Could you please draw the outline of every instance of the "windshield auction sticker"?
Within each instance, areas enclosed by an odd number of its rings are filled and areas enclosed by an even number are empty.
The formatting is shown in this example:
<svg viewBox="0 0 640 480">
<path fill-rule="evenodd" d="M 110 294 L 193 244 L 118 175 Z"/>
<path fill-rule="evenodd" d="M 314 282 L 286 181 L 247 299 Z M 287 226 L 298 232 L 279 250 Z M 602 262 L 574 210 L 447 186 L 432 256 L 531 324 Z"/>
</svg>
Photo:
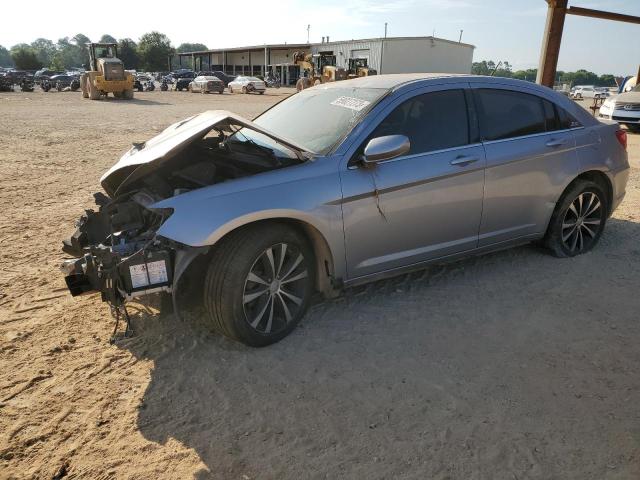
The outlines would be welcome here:
<svg viewBox="0 0 640 480">
<path fill-rule="evenodd" d="M 346 96 L 342 96 L 331 102 L 332 105 L 338 106 L 356 111 L 360 111 L 370 104 L 370 102 L 365 100 L 360 99 Z"/>
</svg>

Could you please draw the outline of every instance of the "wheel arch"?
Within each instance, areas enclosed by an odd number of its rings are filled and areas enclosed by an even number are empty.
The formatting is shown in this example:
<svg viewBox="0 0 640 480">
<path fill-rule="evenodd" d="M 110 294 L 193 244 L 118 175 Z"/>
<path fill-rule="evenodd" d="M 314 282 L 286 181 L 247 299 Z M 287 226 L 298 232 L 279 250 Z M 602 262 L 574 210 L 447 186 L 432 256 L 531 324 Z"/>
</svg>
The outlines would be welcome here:
<svg viewBox="0 0 640 480">
<path fill-rule="evenodd" d="M 335 265 L 334 254 L 324 234 L 315 226 L 310 223 L 300 219 L 288 217 L 271 217 L 273 218 L 260 219 L 246 222 L 227 231 L 212 244 L 205 255 L 209 256 L 215 251 L 216 247 L 232 235 L 236 235 L 239 231 L 262 225 L 277 223 L 287 225 L 305 238 L 311 247 L 314 255 L 315 265 L 315 277 L 314 281 L 315 289 L 328 298 L 335 297 L 339 290 L 339 286 L 336 281 Z M 186 270 L 192 270 L 192 266 L 200 262 L 192 262 Z"/>
<path fill-rule="evenodd" d="M 571 189 L 576 182 L 582 180 L 589 180 L 601 186 L 607 196 L 607 206 L 608 208 L 607 217 L 612 213 L 613 189 L 612 183 L 609 177 L 603 171 L 597 170 L 587 170 L 578 175 L 565 186 L 558 198 L 555 206 L 548 219 L 544 237 L 547 238 L 553 217 L 553 215 L 564 197 L 567 191 Z"/>
<path fill-rule="evenodd" d="M 611 179 L 603 171 L 597 170 L 588 170 L 578 175 L 563 191 L 563 195 L 576 181 L 583 180 L 589 180 L 601 186 L 605 192 L 607 199 L 607 209 L 608 207 L 607 216 L 608 216 L 612 213 L 613 203 L 613 187 Z"/>
</svg>

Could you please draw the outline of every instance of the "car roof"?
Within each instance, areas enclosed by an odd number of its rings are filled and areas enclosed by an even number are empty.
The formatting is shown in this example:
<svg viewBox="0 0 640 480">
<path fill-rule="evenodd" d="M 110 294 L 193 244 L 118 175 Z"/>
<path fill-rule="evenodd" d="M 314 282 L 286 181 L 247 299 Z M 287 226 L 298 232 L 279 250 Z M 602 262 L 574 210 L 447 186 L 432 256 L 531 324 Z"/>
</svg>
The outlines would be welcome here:
<svg viewBox="0 0 640 480">
<path fill-rule="evenodd" d="M 337 82 L 333 82 L 322 84 L 323 88 L 342 88 L 346 85 L 352 85 L 361 88 L 380 88 L 392 90 L 408 84 L 417 83 L 455 83 L 459 82 L 482 83 L 492 83 L 504 85 L 521 86 L 525 86 L 531 89 L 545 89 L 538 84 L 510 78 L 465 74 L 439 73 L 408 73 L 406 74 L 386 74 L 361 77 L 344 81 Z"/>
<path fill-rule="evenodd" d="M 391 90 L 398 90 L 406 86 L 417 85 L 441 84 L 466 82 L 473 84 L 491 85 L 491 84 L 510 87 L 530 93 L 534 93 L 550 99 L 568 111 L 585 125 L 593 124 L 598 121 L 585 109 L 575 103 L 566 96 L 538 84 L 521 80 L 503 77 L 496 77 L 465 74 L 429 73 L 411 73 L 409 74 L 388 74 L 369 76 L 337 82 L 329 82 L 313 87 L 315 89 L 348 88 L 352 86 L 359 88 L 377 88 Z"/>
</svg>

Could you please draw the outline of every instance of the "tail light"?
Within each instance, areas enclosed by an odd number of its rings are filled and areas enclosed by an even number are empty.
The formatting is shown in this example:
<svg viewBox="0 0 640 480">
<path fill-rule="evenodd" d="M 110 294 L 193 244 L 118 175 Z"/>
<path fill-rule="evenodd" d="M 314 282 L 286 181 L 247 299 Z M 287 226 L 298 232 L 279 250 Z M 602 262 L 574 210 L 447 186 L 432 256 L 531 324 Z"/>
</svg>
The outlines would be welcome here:
<svg viewBox="0 0 640 480">
<path fill-rule="evenodd" d="M 624 149 L 627 150 L 627 134 L 625 130 L 620 129 L 615 132 L 616 133 L 616 137 L 619 142 Z"/>
</svg>

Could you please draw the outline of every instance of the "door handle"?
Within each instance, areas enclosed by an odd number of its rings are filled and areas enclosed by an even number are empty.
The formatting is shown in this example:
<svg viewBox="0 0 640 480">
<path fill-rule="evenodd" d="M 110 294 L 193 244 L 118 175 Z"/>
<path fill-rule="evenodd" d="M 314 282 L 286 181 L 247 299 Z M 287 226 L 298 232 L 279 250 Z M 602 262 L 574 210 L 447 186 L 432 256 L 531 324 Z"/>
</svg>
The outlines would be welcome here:
<svg viewBox="0 0 640 480">
<path fill-rule="evenodd" d="M 461 155 L 450 161 L 450 165 L 461 166 L 466 166 L 479 160 L 479 157 L 475 156 L 465 156 Z"/>
<path fill-rule="evenodd" d="M 546 144 L 547 147 L 552 147 L 552 148 L 561 146 L 565 144 L 565 141 L 563 140 L 557 140 L 553 139 L 549 141 Z"/>
</svg>

